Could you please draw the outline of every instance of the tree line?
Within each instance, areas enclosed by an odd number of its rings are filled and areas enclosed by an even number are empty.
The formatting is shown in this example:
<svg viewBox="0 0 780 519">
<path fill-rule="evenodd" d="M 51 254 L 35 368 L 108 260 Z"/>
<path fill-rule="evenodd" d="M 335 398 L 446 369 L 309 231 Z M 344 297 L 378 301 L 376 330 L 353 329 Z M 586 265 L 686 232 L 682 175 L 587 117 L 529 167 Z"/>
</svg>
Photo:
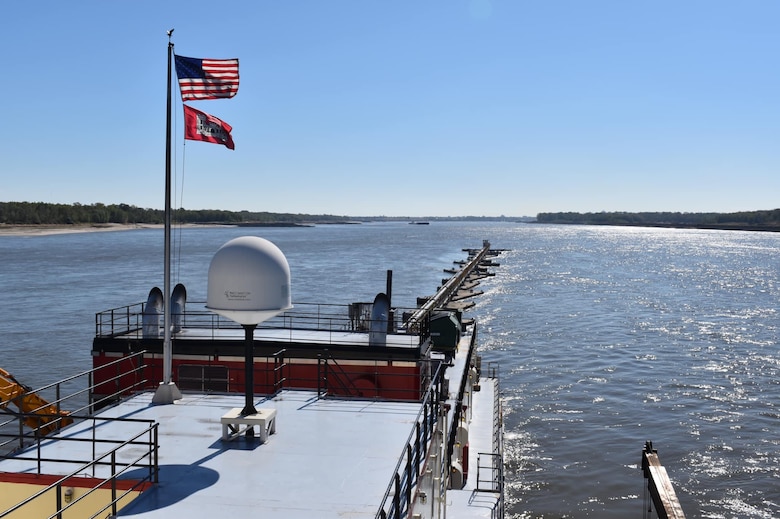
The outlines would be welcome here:
<svg viewBox="0 0 780 519">
<path fill-rule="evenodd" d="M 577 213 L 573 212 L 541 213 L 537 215 L 537 223 L 610 225 L 657 226 L 735 229 L 780 230 L 780 209 L 768 210 L 748 211 L 729 213 L 692 213 L 670 212 L 641 212 L 637 213 L 619 212 Z"/>
<path fill-rule="evenodd" d="M 165 217 L 163 210 L 141 208 L 126 204 L 106 204 L 99 203 L 87 205 L 78 204 L 56 204 L 36 202 L 0 202 L 0 224 L 17 225 L 89 225 L 112 224 L 163 224 Z M 240 211 L 176 209 L 172 211 L 172 220 L 178 223 L 207 224 L 226 224 L 327 223 L 347 222 L 349 218 L 341 216 Z"/>
</svg>

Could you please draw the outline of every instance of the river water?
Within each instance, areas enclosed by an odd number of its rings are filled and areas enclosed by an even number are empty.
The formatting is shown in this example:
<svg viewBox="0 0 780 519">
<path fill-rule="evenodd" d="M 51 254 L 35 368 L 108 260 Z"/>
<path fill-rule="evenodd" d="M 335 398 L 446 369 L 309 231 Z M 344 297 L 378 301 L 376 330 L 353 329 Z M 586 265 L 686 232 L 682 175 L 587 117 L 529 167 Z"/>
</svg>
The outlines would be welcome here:
<svg viewBox="0 0 780 519">
<path fill-rule="evenodd" d="M 385 289 L 386 271 L 393 270 L 393 305 L 414 306 L 417 296 L 433 294 L 453 261 L 465 259 L 462 248 L 479 248 L 485 238 L 496 248 L 506 249 L 470 315 L 478 319 L 484 362 L 499 362 L 505 406 L 508 516 L 516 518 L 623 518 L 644 516 L 644 482 L 639 465 L 645 440 L 651 440 L 670 476 L 688 518 L 770 518 L 780 516 L 780 355 L 778 351 L 778 302 L 780 298 L 780 234 L 747 232 L 461 222 L 415 225 L 397 222 L 294 228 L 189 228 L 174 233 L 174 281 L 187 285 L 189 301 L 205 301 L 208 265 L 216 249 L 234 236 L 252 234 L 268 238 L 281 248 L 291 265 L 293 302 L 366 302 Z M 95 312 L 145 300 L 151 286 L 162 286 L 162 230 L 142 230 L 26 237 L 0 236 L 0 366 L 35 388 L 89 368 Z"/>
</svg>

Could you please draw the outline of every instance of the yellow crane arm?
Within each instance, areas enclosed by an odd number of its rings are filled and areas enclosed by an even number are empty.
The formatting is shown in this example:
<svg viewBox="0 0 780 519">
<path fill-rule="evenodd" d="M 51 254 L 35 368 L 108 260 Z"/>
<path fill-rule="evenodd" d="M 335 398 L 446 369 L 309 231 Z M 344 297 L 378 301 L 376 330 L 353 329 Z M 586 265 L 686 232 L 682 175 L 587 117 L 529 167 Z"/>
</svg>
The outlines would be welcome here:
<svg viewBox="0 0 780 519">
<path fill-rule="evenodd" d="M 66 411 L 61 411 L 35 393 L 27 386 L 18 381 L 15 377 L 0 367 L 0 408 L 7 409 L 11 402 L 25 415 L 22 420 L 25 425 L 33 429 L 38 428 L 43 436 L 50 433 L 73 422 Z"/>
</svg>

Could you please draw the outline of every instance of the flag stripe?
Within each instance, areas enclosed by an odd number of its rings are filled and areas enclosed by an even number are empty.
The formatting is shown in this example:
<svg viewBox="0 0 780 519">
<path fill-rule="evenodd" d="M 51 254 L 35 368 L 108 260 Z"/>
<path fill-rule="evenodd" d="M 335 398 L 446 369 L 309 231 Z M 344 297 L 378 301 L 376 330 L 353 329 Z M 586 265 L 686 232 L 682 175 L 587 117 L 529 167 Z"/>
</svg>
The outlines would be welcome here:
<svg viewBox="0 0 780 519">
<path fill-rule="evenodd" d="M 208 99 L 231 98 L 237 94 L 239 82 L 238 59 L 226 59 L 220 60 L 191 58 L 176 55 L 175 58 L 177 75 L 183 101 Z"/>
</svg>

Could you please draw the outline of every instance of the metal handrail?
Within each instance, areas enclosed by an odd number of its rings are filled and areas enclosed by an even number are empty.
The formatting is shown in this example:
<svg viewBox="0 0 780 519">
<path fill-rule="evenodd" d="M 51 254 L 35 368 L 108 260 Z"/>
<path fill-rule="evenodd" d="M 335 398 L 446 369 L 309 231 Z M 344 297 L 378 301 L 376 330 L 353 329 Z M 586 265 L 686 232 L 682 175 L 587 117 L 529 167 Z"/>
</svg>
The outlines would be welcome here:
<svg viewBox="0 0 780 519">
<path fill-rule="evenodd" d="M 38 460 L 39 474 L 41 461 L 70 464 L 81 463 L 78 468 L 8 509 L 0 513 L 0 519 L 6 517 L 32 503 L 52 490 L 56 489 L 59 496 L 62 486 L 72 478 L 85 473 L 99 465 L 107 465 L 111 467 L 110 476 L 99 481 L 80 496 L 65 506 L 57 505 L 57 510 L 48 518 L 61 517 L 63 512 L 103 487 L 107 484 L 111 484 L 112 500 L 95 514 L 94 516 L 106 510 L 110 507 L 114 516 L 117 512 L 116 504 L 126 495 L 146 482 L 156 483 L 158 479 L 159 466 L 158 459 L 158 424 L 152 420 L 101 418 L 105 421 L 118 421 L 145 423 L 149 426 L 129 438 L 123 441 L 114 448 L 94 458 L 90 461 L 47 459 L 40 458 L 40 449 L 36 449 L 37 457 L 14 456 L 14 459 L 27 460 Z M 118 497 L 115 483 L 118 477 L 130 470 L 138 467 L 148 467 L 148 474 L 143 478 L 137 480 L 133 486 Z M 116 454 L 122 448 L 138 445 L 148 445 L 148 450 L 131 461 L 118 463 Z M 89 441 L 59 436 L 58 441 Z M 148 442 L 136 441 L 146 434 L 150 435 Z M 102 442 L 116 443 L 116 440 L 102 440 Z M 139 463 L 146 458 L 150 459 L 147 464 Z M 95 420 L 95 417 L 79 417 L 86 418 Z M 111 461 L 103 461 L 108 457 Z"/>
<path fill-rule="evenodd" d="M 98 514 L 111 508 L 116 515 L 116 505 L 124 496 L 146 482 L 157 482 L 158 464 L 158 438 L 157 423 L 153 421 L 127 418 L 104 418 L 79 414 L 86 409 L 91 410 L 95 402 L 90 400 L 97 386 L 93 382 L 96 372 L 104 370 L 116 370 L 116 374 L 99 384 L 104 386 L 130 374 L 144 372 L 144 352 L 139 352 L 30 391 L 24 394 L 55 393 L 55 397 L 48 400 L 48 404 L 56 406 L 57 412 L 62 408 L 62 404 L 83 398 L 86 393 L 90 401 L 65 415 L 38 412 L 41 408 L 27 412 L 14 413 L 9 421 L 0 424 L 0 428 L 18 422 L 18 430 L 15 434 L 0 433 L 0 437 L 10 437 L 10 440 L 0 443 L 0 451 L 6 451 L 9 445 L 18 444 L 12 450 L 15 454 L 0 455 L 0 458 L 34 461 L 41 475 L 43 463 L 79 465 L 78 469 L 66 475 L 9 509 L 0 513 L 0 518 L 5 517 L 53 490 L 59 495 L 62 487 L 68 479 L 95 469 L 99 466 L 111 466 L 110 476 L 99 481 L 84 494 L 65 506 L 60 503 L 50 518 L 61 517 L 63 512 L 97 490 L 110 483 L 112 491 L 112 500 Z M 85 430 L 93 432 L 88 438 L 63 435 L 56 438 L 58 442 L 89 442 L 93 444 L 91 460 L 43 457 L 41 445 L 49 437 L 41 433 L 43 425 L 25 433 L 23 421 L 31 417 L 36 418 L 67 419 L 75 422 L 92 421 L 91 427 Z M 124 440 L 98 437 L 95 433 L 100 429 L 97 423 L 118 421 L 142 424 L 142 431 Z M 149 473 L 121 495 L 117 495 L 115 482 L 118 477 L 133 468 L 146 467 Z M 147 445 L 144 453 L 130 461 L 117 463 L 116 453 L 127 446 Z M 125 387 L 103 397 L 100 402 L 117 399 L 128 392 L 143 388 L 147 381 L 141 375 L 129 388 Z M 63 396 L 63 388 L 83 379 L 88 380 L 84 388 L 77 389 Z M 96 454 L 98 444 L 116 444 L 114 448 L 100 455 Z M 22 450 L 27 440 L 36 447 L 26 453 Z M 138 440 L 148 434 L 148 440 Z"/>
<path fill-rule="evenodd" d="M 503 419 L 500 392 L 499 364 L 491 361 L 487 366 L 487 373 L 483 374 L 486 378 L 495 379 L 495 390 L 499 395 L 494 397 L 493 424 L 492 453 L 477 453 L 477 472 L 476 491 L 492 492 L 498 494 L 498 501 L 495 507 L 491 512 L 491 519 L 504 519 L 504 474 L 503 451 Z M 488 470 L 490 475 L 489 479 L 483 478 L 481 474 L 481 470 Z M 483 455 L 489 458 L 489 464 L 483 464 L 482 459 Z M 483 486 L 486 482 L 487 486 Z"/>
<path fill-rule="evenodd" d="M 335 356 L 326 350 L 319 353 L 318 364 L 312 372 L 302 370 L 296 373 L 296 359 L 308 359 L 312 357 L 301 357 L 293 350 L 282 349 L 272 355 L 255 357 L 253 393 L 258 394 L 273 395 L 284 389 L 309 389 L 317 391 L 319 396 L 329 395 L 341 398 L 376 399 L 391 401 L 410 401 L 419 402 L 423 395 L 423 387 L 428 371 L 387 372 L 387 359 L 368 359 L 360 366 L 343 366 Z M 224 369 L 220 376 L 211 380 L 215 384 L 208 387 L 208 381 L 199 379 L 191 375 L 184 377 L 179 373 L 177 380 L 180 389 L 219 393 L 236 393 L 245 386 L 235 381 L 240 381 L 245 368 L 220 364 L 212 366 Z M 373 377 L 383 382 L 392 380 L 398 383 L 388 383 L 377 387 L 373 395 L 357 395 L 355 380 L 366 377 Z M 179 369 L 203 368 L 208 366 L 197 364 L 183 364 L 179 365 Z M 407 384 L 405 380 L 414 381 Z M 146 389 L 154 387 L 150 384 Z M 221 388 L 215 386 L 223 384 Z"/>
<path fill-rule="evenodd" d="M 411 432 L 403 449 L 390 482 L 384 495 L 375 519 L 400 519 L 408 509 L 411 503 L 411 492 L 420 474 L 420 469 L 426 460 L 428 447 L 440 409 L 439 388 L 444 376 L 445 364 L 439 363 L 424 398 L 416 419 L 416 425 Z"/>
<path fill-rule="evenodd" d="M 464 375 L 461 380 L 454 406 L 453 412 L 455 413 L 454 418 L 452 423 L 456 424 L 460 423 L 463 412 L 463 401 L 469 377 Z M 476 351 L 477 335 L 477 325 L 475 321 L 473 325 L 472 333 L 465 362 L 465 369 L 468 370 L 472 364 L 472 360 Z M 452 458 L 457 436 L 457 428 L 453 427 L 449 432 L 449 436 L 447 446 L 446 460 L 449 467 L 452 463 Z"/>
<path fill-rule="evenodd" d="M 362 318 L 360 323 L 356 323 L 355 318 L 349 311 L 350 305 L 344 305 L 296 302 L 293 310 L 281 314 L 259 325 L 257 331 L 278 329 L 285 330 L 303 329 L 336 332 L 366 332 L 370 327 L 370 319 Z M 124 307 L 112 309 L 97 313 L 95 317 L 95 338 L 111 338 L 124 337 L 141 339 L 158 337 L 144 337 L 143 317 L 144 303 L 136 303 Z M 212 338 L 216 338 L 218 330 L 240 330 L 241 326 L 233 321 L 206 310 L 191 310 L 192 306 L 205 306 L 205 302 L 190 302 L 188 308 L 182 315 L 182 328 L 194 330 L 213 330 Z M 405 329 L 399 319 L 389 325 L 392 335 L 422 335 L 418 329 Z M 392 315 L 397 316 L 416 311 L 416 309 L 395 308 Z"/>
<path fill-rule="evenodd" d="M 501 488 L 500 474 L 501 460 L 501 455 L 498 453 L 490 453 L 478 452 L 476 491 L 481 492 L 500 492 Z M 490 474 L 490 478 L 485 478 L 481 475 L 483 470 L 487 470 Z M 489 458 L 489 462 L 482 464 L 483 457 Z"/>
<path fill-rule="evenodd" d="M 317 362 L 317 397 L 320 398 L 327 395 L 331 386 L 331 380 L 337 384 L 339 389 L 343 390 L 348 396 L 359 396 L 358 390 L 348 374 L 347 374 L 327 349 L 322 354 L 318 355 Z"/>
<path fill-rule="evenodd" d="M 411 315 L 407 321 L 410 328 L 414 328 L 415 325 L 424 321 L 427 316 L 436 309 L 444 306 L 447 301 L 451 299 L 464 282 L 469 275 L 477 268 L 484 258 L 490 251 L 490 243 L 486 240 L 483 244 L 483 248 L 471 257 L 455 275 L 451 278 L 439 289 L 437 293 Z"/>
<path fill-rule="evenodd" d="M 0 453 L 23 448 L 26 440 L 34 441 L 42 436 L 41 431 L 48 426 L 42 419 L 39 426 L 29 431 L 25 431 L 23 422 L 25 418 L 32 417 L 75 420 L 78 414 L 86 410 L 90 413 L 95 405 L 116 400 L 121 396 L 142 389 L 147 385 L 147 381 L 143 378 L 144 364 L 144 351 L 109 362 L 102 366 L 88 370 L 33 390 L 27 391 L 24 395 L 37 394 L 48 404 L 32 410 L 26 413 L 10 412 L 11 418 L 4 422 L 0 423 L 0 438 L 10 438 L 9 440 L 0 442 Z M 97 387 L 118 381 L 120 377 L 125 377 L 129 374 L 141 374 L 130 386 L 104 394 L 99 401 L 91 401 Z M 93 382 L 95 373 L 100 371 L 115 369 L 116 374 L 96 386 Z M 63 395 L 63 387 L 69 386 L 80 380 L 87 380 L 83 387 Z M 68 408 L 68 413 L 56 415 L 39 412 L 50 405 L 55 407 L 58 412 L 64 408 Z M 82 396 L 85 403 L 79 403 L 72 407 L 64 404 L 71 402 L 77 402 Z M 14 427 L 15 432 L 11 434 L 2 432 L 3 428 Z M 134 367 L 120 372 L 120 368 L 130 363 Z M 49 393 L 54 393 L 54 397 L 48 398 Z M 18 426 L 13 425 L 18 422 Z"/>
</svg>

